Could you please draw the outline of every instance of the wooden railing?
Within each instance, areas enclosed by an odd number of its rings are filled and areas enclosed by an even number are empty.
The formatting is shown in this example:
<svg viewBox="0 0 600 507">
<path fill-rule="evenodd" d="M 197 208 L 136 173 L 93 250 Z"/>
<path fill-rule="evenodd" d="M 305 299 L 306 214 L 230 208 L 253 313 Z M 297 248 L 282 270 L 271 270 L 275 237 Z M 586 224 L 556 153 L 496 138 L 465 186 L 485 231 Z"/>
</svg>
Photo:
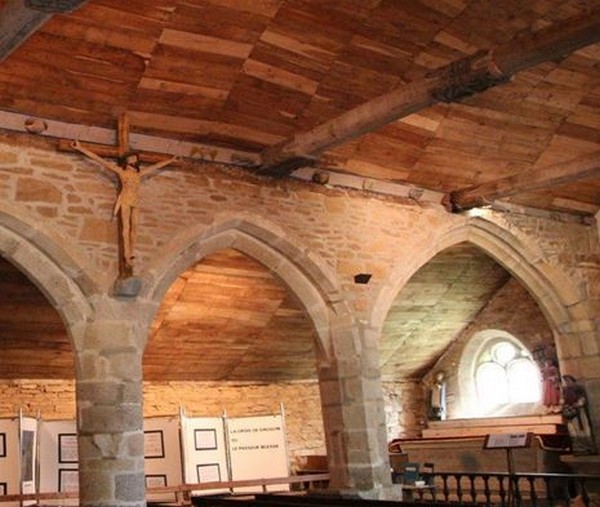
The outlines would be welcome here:
<svg viewBox="0 0 600 507">
<path fill-rule="evenodd" d="M 212 482 L 160 487 L 147 488 L 147 495 L 173 494 L 173 498 L 179 505 L 190 505 L 190 493 L 194 491 L 224 490 L 233 490 L 239 488 L 253 488 L 257 491 L 267 492 L 268 486 L 279 485 L 298 485 L 303 488 L 309 488 L 315 485 L 324 486 L 329 480 L 329 473 L 264 479 Z M 21 494 L 0 495 L 0 503 L 7 502 L 16 502 L 78 499 L 78 492 L 49 492 L 45 493 Z"/>
<path fill-rule="evenodd" d="M 465 505 L 472 504 L 499 507 L 554 507 L 570 505 L 575 498 L 587 507 L 590 503 L 589 486 L 595 483 L 595 490 L 600 489 L 600 476 L 547 473 L 521 473 L 511 474 L 502 472 L 492 473 L 452 472 L 437 472 L 435 473 L 423 473 L 422 478 L 428 487 L 412 489 L 413 499 L 425 502 L 454 502 Z"/>
<path fill-rule="evenodd" d="M 414 507 L 432 505 L 454 505 L 486 507 L 567 507 L 576 499 L 580 506 L 590 507 L 590 486 L 596 491 L 600 491 L 600 476 L 544 473 L 528 473 L 510 474 L 502 472 L 492 473 L 452 472 L 421 473 L 426 487 L 411 487 L 412 499 L 401 501 L 361 501 L 357 499 L 339 498 L 334 502 L 334 496 L 327 496 L 323 505 L 343 505 L 350 506 L 354 503 L 363 507 L 367 505 L 372 506 L 398 505 L 404 507 Z M 302 489 L 316 485 L 323 487 L 329 480 L 329 474 L 318 474 L 265 479 L 203 483 L 161 487 L 147 489 L 148 495 L 161 495 L 172 494 L 175 502 L 180 505 L 189 505 L 191 501 L 191 493 L 197 491 L 224 490 L 234 491 L 239 488 L 255 487 L 256 493 L 266 493 L 269 486 L 285 484 Z M 75 491 L 61 493 L 43 493 L 0 496 L 0 502 L 14 502 L 77 499 L 78 495 Z M 309 506 L 315 506 L 319 499 L 313 494 L 298 500 Z M 292 499 L 288 498 L 285 503 L 291 503 Z M 258 499 L 266 495 L 257 494 Z M 261 498 L 258 503 L 266 501 Z M 243 505 L 238 501 L 237 506 Z"/>
</svg>

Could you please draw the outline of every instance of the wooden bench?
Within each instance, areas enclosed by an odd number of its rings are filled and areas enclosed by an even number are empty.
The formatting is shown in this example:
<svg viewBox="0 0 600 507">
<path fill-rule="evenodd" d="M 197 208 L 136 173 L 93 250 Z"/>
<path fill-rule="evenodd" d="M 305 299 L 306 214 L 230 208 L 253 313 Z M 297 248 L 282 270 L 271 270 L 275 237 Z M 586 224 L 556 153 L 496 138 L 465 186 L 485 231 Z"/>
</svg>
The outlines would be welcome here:
<svg viewBox="0 0 600 507">
<path fill-rule="evenodd" d="M 251 507 L 425 507 L 447 507 L 458 503 L 442 502 L 408 502 L 402 501 L 366 499 L 331 495 L 319 495 L 307 494 L 301 495 L 285 494 L 257 494 L 252 497 L 218 496 L 193 497 L 193 504 L 198 507 L 234 507 L 238 506 Z M 476 506 L 478 504 L 470 504 Z"/>
</svg>

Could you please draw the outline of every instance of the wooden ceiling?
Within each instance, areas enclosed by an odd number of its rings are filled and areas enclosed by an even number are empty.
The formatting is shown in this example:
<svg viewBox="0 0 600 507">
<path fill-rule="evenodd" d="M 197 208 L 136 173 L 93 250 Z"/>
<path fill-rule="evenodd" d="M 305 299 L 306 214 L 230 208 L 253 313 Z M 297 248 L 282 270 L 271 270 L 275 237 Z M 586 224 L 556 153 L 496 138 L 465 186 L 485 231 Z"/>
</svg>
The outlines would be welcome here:
<svg viewBox="0 0 600 507">
<path fill-rule="evenodd" d="M 600 0 L 548 0 L 527 2 L 511 0 L 128 0 L 77 0 L 54 2 L 0 0 L 0 99 L 0 127 L 15 129 L 14 118 L 43 118 L 49 121 L 46 135 L 65 135 L 61 125 L 74 124 L 114 129 L 120 113 L 128 114 L 132 134 L 145 134 L 171 140 L 170 149 L 199 158 L 209 150 L 215 158 L 248 167 L 252 171 L 283 176 L 306 165 L 364 178 L 429 189 L 449 195 L 456 210 L 503 199 L 516 204 L 586 216 L 595 214 L 600 205 L 599 154 L 600 129 Z M 37 11 L 39 3 L 48 6 L 47 12 Z M 59 13 L 61 5 L 73 10 Z"/>
<path fill-rule="evenodd" d="M 94 132 L 115 128 L 119 115 L 127 113 L 133 147 L 157 151 L 202 159 L 204 154 L 259 174 L 305 177 L 306 168 L 356 177 L 361 188 L 371 188 L 372 181 L 412 188 L 430 190 L 455 211 L 489 203 L 511 209 L 562 212 L 588 220 L 600 209 L 600 0 L 152 0 L 25 1 L 0 0 L 0 128 L 28 132 L 28 119 L 45 119 L 43 135 L 66 138 L 69 131 L 86 142 L 100 141 Z M 145 374 L 148 379 L 284 380 L 312 378 L 315 372 L 313 331 L 297 303 L 266 269 L 245 257 L 230 251 L 212 256 L 182 275 L 168 293 L 153 328 L 145 360 Z M 508 274 L 475 248 L 457 247 L 435 258 L 400 294 L 389 315 L 381 348 L 384 375 L 420 376 L 508 278 Z M 61 321 L 38 290 L 10 264 L 0 259 L 0 377 L 73 377 L 73 359 Z M 441 300 L 436 290 L 459 274 L 470 279 L 471 293 L 459 284 Z M 486 270 L 486 277 L 471 274 L 475 268 Z M 72 7 L 71 12 L 57 12 L 60 6 Z M 41 4 L 58 9 L 37 10 Z"/>
</svg>

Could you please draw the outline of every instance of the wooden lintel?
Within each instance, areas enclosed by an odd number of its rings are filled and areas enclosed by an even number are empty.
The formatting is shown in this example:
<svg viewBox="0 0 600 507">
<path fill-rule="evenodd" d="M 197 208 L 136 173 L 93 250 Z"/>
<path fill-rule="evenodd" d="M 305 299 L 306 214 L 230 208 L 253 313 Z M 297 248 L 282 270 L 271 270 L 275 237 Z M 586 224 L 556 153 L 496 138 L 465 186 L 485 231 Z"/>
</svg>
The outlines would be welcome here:
<svg viewBox="0 0 600 507">
<path fill-rule="evenodd" d="M 24 42 L 38 29 L 57 12 L 66 12 L 74 10 L 84 4 L 86 0 L 75 0 L 59 2 L 36 0 L 7 0 L 0 9 L 0 62 L 2 61 Z"/>
<path fill-rule="evenodd" d="M 451 102 L 482 91 L 507 81 L 513 73 L 556 58 L 560 58 L 575 50 L 600 40 L 600 11 L 594 11 L 542 30 L 534 34 L 514 40 L 493 50 L 478 52 L 468 57 L 435 70 L 422 78 L 365 103 L 308 131 L 296 135 L 292 138 L 263 152 L 261 167 L 257 170 L 264 174 L 270 171 L 281 172 L 279 168 L 286 168 L 288 160 L 302 158 L 316 158 L 326 150 L 358 137 L 440 101 Z"/>
<path fill-rule="evenodd" d="M 487 204 L 495 200 L 520 193 L 547 189 L 554 186 L 563 185 L 600 174 L 600 151 L 568 161 L 525 172 L 456 191 L 450 193 L 446 201 L 451 211 L 462 211 Z"/>
<path fill-rule="evenodd" d="M 259 165 L 260 157 L 258 153 L 232 149 L 204 144 L 141 134 L 133 132 L 129 134 L 129 149 L 141 153 L 141 161 L 150 163 L 164 160 L 165 155 L 204 161 L 212 163 L 223 164 L 239 167 L 255 167 Z M 98 155 L 105 157 L 119 157 L 115 145 L 115 151 L 104 151 L 95 145 L 113 145 L 118 142 L 118 133 L 113 129 L 76 124 L 41 118 L 33 118 L 23 114 L 0 110 L 0 129 L 18 132 L 29 132 L 33 134 L 51 138 L 66 139 L 60 144 L 59 149 L 70 150 L 70 140 L 79 140 L 85 145 L 89 148 L 94 150 Z M 28 125 L 40 125 L 39 129 L 31 130 Z M 144 158 L 150 153 L 152 154 L 150 158 Z"/>
</svg>

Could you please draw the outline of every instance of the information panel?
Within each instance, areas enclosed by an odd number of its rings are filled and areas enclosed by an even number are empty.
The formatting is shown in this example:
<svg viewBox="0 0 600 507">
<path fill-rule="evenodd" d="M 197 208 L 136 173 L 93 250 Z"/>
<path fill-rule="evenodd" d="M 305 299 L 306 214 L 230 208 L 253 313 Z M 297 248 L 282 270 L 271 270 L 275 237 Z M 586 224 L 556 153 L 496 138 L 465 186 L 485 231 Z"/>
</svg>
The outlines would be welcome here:
<svg viewBox="0 0 600 507">
<path fill-rule="evenodd" d="M 20 472 L 19 459 L 19 422 L 18 418 L 8 418 L 6 419 L 0 419 L 0 493 L 9 494 L 20 494 L 19 476 Z M 0 505 L 8 507 L 20 507 L 20 502 L 5 502 Z"/>
<path fill-rule="evenodd" d="M 287 477 L 289 473 L 289 462 L 285 437 L 285 429 L 282 415 L 270 415 L 227 419 L 227 436 L 229 449 L 232 480 L 240 480 Z M 268 486 L 268 491 L 282 491 L 289 490 L 289 484 Z M 260 487 L 236 488 L 236 492 L 260 491 Z"/>
<path fill-rule="evenodd" d="M 227 464 L 227 456 L 225 440 L 224 421 L 222 417 L 212 418 L 205 417 L 189 418 L 182 415 L 182 435 L 184 459 L 184 474 L 185 482 L 190 484 L 229 481 L 229 474 Z M 229 489 L 215 489 L 192 491 L 193 495 L 217 494 L 228 492 Z"/>
<path fill-rule="evenodd" d="M 504 448 L 508 449 L 529 447 L 531 443 L 533 433 L 522 432 L 524 433 L 515 433 L 491 434 L 487 435 L 484 445 L 484 449 L 493 449 Z"/>
<path fill-rule="evenodd" d="M 173 486 L 182 484 L 181 453 L 179 434 L 179 416 L 171 417 L 153 417 L 144 419 L 144 443 L 146 488 L 166 486 Z M 175 500 L 175 495 L 170 493 L 166 494 L 154 493 L 148 495 L 148 499 L 154 502 L 167 502 Z"/>
<path fill-rule="evenodd" d="M 39 443 L 40 475 L 39 488 L 40 492 L 73 492 L 78 491 L 78 461 L 76 423 L 74 420 L 57 420 L 53 421 L 40 421 L 39 426 Z M 77 499 L 64 500 L 48 501 L 44 503 L 53 504 L 78 503 Z"/>
</svg>

